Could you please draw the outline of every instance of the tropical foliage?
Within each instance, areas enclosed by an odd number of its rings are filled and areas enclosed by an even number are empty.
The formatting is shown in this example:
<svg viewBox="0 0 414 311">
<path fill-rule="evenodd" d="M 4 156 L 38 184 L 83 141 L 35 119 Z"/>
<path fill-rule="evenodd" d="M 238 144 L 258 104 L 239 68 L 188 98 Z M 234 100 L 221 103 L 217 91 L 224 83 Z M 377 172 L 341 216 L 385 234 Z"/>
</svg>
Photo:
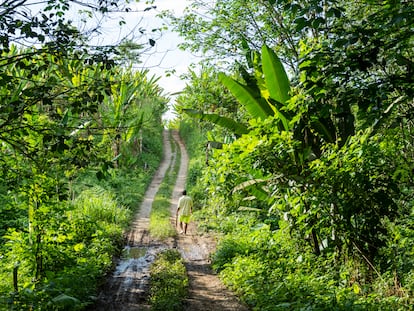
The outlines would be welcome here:
<svg viewBox="0 0 414 311">
<path fill-rule="evenodd" d="M 162 148 L 161 134 L 162 128 L 161 115 L 165 111 L 167 100 L 156 83 L 158 79 L 148 77 L 148 71 L 138 72 L 120 66 L 104 52 L 76 48 L 84 42 L 81 34 L 65 17 L 71 2 L 61 1 L 57 3 L 50 1 L 46 7 L 39 7 L 42 16 L 31 16 L 27 1 L 7 1 L 1 4 L 0 99 L 0 214 L 0 309 L 61 310 L 65 309 L 78 310 L 91 303 L 100 279 L 112 268 L 112 257 L 119 251 L 123 232 L 130 222 L 132 214 L 143 195 L 149 180 L 160 160 Z M 88 8 L 102 12 L 114 5 L 98 2 Z"/>
<path fill-rule="evenodd" d="M 199 1 L 191 8 L 204 7 L 212 19 L 196 18 L 195 11 L 176 21 L 183 31 L 190 20 L 203 32 L 182 33 L 188 40 L 186 45 L 195 49 L 232 50 L 240 65 L 230 74 L 209 75 L 211 84 L 223 85 L 243 107 L 244 116 L 215 113 L 198 109 L 183 96 L 179 97 L 180 106 L 184 108 L 184 128 L 189 127 L 188 117 L 217 124 L 217 128 L 212 130 L 202 123 L 196 125 L 206 141 L 221 128 L 226 129 L 221 136 L 216 134 L 222 144 L 208 154 L 208 164 L 200 167 L 200 161 L 192 160 L 201 173 L 194 188 L 204 207 L 198 216 L 206 219 L 203 227 L 221 231 L 226 234 L 214 258 L 215 266 L 226 283 L 237 292 L 255 310 L 303 309 L 316 310 L 379 309 L 383 310 L 408 309 L 413 302 L 412 260 L 403 262 L 412 251 L 412 245 L 407 243 L 414 229 L 406 220 L 412 218 L 412 151 L 411 118 L 407 112 L 412 105 L 412 80 L 409 74 L 413 61 L 412 25 L 408 16 L 414 8 L 403 1 L 376 3 L 340 2 L 327 4 L 316 0 L 298 3 L 277 1 L 254 1 L 243 7 L 241 1 L 218 1 L 212 8 Z M 243 33 L 226 28 L 227 19 L 237 18 L 239 24 L 255 26 Z M 265 20 L 273 17 L 280 27 L 276 30 L 269 27 Z M 225 38 L 226 34 L 231 40 L 211 42 L 211 38 Z M 215 32 L 218 20 L 225 25 Z M 230 131 L 235 135 L 232 140 L 226 139 Z M 246 35 L 251 29 L 257 36 Z M 285 72 L 284 65 L 288 65 L 289 71 Z"/>
</svg>

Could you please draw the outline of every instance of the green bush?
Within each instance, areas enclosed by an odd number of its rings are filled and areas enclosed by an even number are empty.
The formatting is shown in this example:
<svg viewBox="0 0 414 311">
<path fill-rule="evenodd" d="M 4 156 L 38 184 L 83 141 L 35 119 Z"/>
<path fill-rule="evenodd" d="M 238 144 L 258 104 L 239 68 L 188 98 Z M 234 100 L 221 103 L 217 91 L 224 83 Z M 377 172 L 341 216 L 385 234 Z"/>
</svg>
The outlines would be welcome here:
<svg viewBox="0 0 414 311">
<path fill-rule="evenodd" d="M 127 208 L 122 206 L 111 192 L 101 187 L 94 187 L 85 190 L 70 204 L 62 204 L 48 212 L 49 220 L 42 224 L 42 233 L 36 245 L 31 245 L 29 233 L 10 229 L 5 237 L 7 241 L 1 267 L 0 272 L 1 281 L 0 286 L 0 303 L 6 308 L 13 305 L 16 309 L 49 310 L 77 310 L 89 303 L 96 290 L 97 282 L 113 265 L 112 257 L 119 250 L 123 240 L 122 235 L 131 218 L 131 211 Z M 42 261 L 41 278 L 37 282 L 33 281 L 33 268 L 35 259 L 33 255 L 36 251 L 40 252 Z M 19 292 L 14 294 L 12 273 L 14 264 L 18 264 L 18 282 Z"/>
<path fill-rule="evenodd" d="M 150 301 L 152 310 L 173 311 L 183 310 L 183 301 L 187 295 L 188 279 L 183 261 L 178 251 L 169 249 L 159 253 L 151 268 L 151 280 Z"/>
<path fill-rule="evenodd" d="M 372 275 L 370 280 L 366 279 L 367 272 L 363 270 L 366 265 L 357 258 L 349 258 L 346 265 L 337 266 L 335 253 L 328 250 L 324 252 L 322 256 L 317 256 L 313 253 L 311 248 L 307 249 L 297 244 L 296 240 L 291 238 L 286 226 L 281 225 L 282 229 L 273 231 L 266 225 L 260 225 L 250 228 L 240 226 L 221 240 L 213 257 L 213 267 L 217 270 L 224 283 L 238 294 L 254 310 L 266 311 L 283 310 L 409 310 L 412 303 L 408 289 L 399 288 L 400 292 L 395 291 L 395 275 L 385 273 L 380 276 Z M 411 284 L 405 280 L 406 284 Z"/>
</svg>

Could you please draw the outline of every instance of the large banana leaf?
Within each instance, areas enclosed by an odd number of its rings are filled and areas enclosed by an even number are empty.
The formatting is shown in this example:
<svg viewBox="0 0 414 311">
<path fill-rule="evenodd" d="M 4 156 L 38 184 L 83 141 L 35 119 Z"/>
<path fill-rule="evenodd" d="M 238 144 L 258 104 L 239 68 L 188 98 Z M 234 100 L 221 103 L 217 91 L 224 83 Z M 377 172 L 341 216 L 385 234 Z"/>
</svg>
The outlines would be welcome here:
<svg viewBox="0 0 414 311">
<path fill-rule="evenodd" d="M 192 109 L 183 109 L 184 112 L 193 117 L 199 118 L 201 120 L 206 120 L 223 127 L 228 129 L 237 135 L 241 135 L 246 134 L 249 132 L 248 128 L 244 125 L 232 119 L 225 117 L 221 116 L 217 114 L 204 113 L 198 110 Z"/>
<path fill-rule="evenodd" d="M 280 121 L 280 124 L 279 129 L 282 130 L 289 131 L 291 126 L 290 127 L 290 122 L 292 118 L 292 117 L 288 112 L 284 111 L 282 111 L 283 107 L 283 105 L 275 100 L 271 98 L 268 99 L 268 100 L 272 106 L 277 116 Z"/>
<path fill-rule="evenodd" d="M 242 190 L 248 191 L 250 193 L 257 199 L 261 201 L 264 201 L 268 199 L 269 195 L 268 191 L 266 191 L 262 185 L 268 181 L 267 179 L 252 179 L 245 181 L 236 186 L 232 191 L 232 193 Z"/>
<path fill-rule="evenodd" d="M 290 88 L 290 83 L 285 70 L 280 60 L 277 56 L 274 51 L 265 45 L 263 45 L 262 50 L 262 68 L 264 75 L 266 86 L 269 92 L 270 97 L 279 102 L 283 104 L 290 98 L 289 94 Z"/>
<path fill-rule="evenodd" d="M 255 93 L 246 86 L 229 77 L 222 73 L 218 76 L 220 80 L 223 84 L 236 98 L 247 110 L 253 118 L 258 118 L 265 119 L 270 116 L 274 115 L 274 111 L 270 105 L 263 98 L 255 96 Z"/>
</svg>

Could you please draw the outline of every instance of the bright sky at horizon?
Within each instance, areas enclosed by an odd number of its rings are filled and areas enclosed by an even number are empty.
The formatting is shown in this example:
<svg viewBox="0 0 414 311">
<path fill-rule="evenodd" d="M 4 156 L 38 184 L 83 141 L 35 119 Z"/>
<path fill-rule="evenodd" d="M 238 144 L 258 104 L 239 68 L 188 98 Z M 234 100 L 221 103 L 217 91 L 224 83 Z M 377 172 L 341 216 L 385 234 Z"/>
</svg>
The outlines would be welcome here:
<svg viewBox="0 0 414 311">
<path fill-rule="evenodd" d="M 183 41 L 178 34 L 170 30 L 156 31 L 151 30 L 158 29 L 166 25 L 169 22 L 156 16 L 163 11 L 171 11 L 176 16 L 182 16 L 184 9 L 192 2 L 189 0 L 155 0 L 153 4 L 146 4 L 146 1 L 142 0 L 138 2 L 131 1 L 127 6 L 130 11 L 112 12 L 104 17 L 97 13 L 92 13 L 95 19 L 96 25 L 93 24 L 85 11 L 85 7 L 81 5 L 73 8 L 72 19 L 82 27 L 92 29 L 99 25 L 99 34 L 93 35 L 89 38 L 92 45 L 111 45 L 118 44 L 125 37 L 136 43 L 145 45 L 140 57 L 141 64 L 134 66 L 137 69 L 148 69 L 151 75 L 159 78 L 158 83 L 163 89 L 165 94 L 170 98 L 169 111 L 163 118 L 169 120 L 175 117 L 171 107 L 174 105 L 176 95 L 172 95 L 183 90 L 186 82 L 180 79 L 181 75 L 187 73 L 191 64 L 198 63 L 201 58 L 197 57 L 189 52 L 183 51 L 178 48 L 179 43 Z M 154 46 L 149 45 L 149 39 L 153 39 L 155 42 Z M 122 26 L 118 23 L 122 20 L 126 23 Z"/>
<path fill-rule="evenodd" d="M 159 84 L 167 94 L 173 94 L 182 91 L 185 86 L 185 81 L 180 80 L 180 76 L 188 71 L 189 66 L 193 63 L 196 63 L 201 59 L 188 52 L 179 49 L 178 45 L 182 40 L 177 33 L 170 31 L 165 31 L 160 38 L 156 39 L 155 46 L 143 55 L 141 59 L 143 63 L 139 65 L 150 70 L 150 74 L 160 77 Z M 184 10 L 189 4 L 189 0 L 178 0 L 174 1 L 168 0 L 155 0 L 153 6 L 156 6 L 156 9 L 149 10 L 142 13 L 140 17 L 134 16 L 132 12 L 125 15 L 126 27 L 135 27 L 139 20 L 139 26 L 148 31 L 155 28 L 160 27 L 166 22 L 155 16 L 161 11 L 168 10 L 173 11 L 176 16 L 182 15 Z M 133 5 L 134 9 L 141 11 L 148 7 L 150 7 L 142 1 Z M 174 118 L 174 114 L 171 110 L 163 117 L 168 120 Z M 174 104 L 174 100 L 175 96 L 170 95 L 171 99 L 170 106 Z M 166 75 L 166 72 L 174 71 L 174 73 Z"/>
<path fill-rule="evenodd" d="M 88 1 L 73 3 L 68 16 L 81 31 L 90 34 L 89 41 L 90 45 L 114 45 L 121 42 L 122 38 L 126 37 L 139 44 L 144 44 L 144 52 L 139 56 L 142 63 L 137 65 L 136 69 L 148 69 L 151 75 L 159 78 L 158 84 L 164 89 L 164 94 L 171 98 L 170 107 L 174 104 L 175 98 L 173 94 L 182 91 L 186 82 L 180 79 L 181 75 L 187 73 L 190 65 L 197 63 L 202 59 L 189 52 L 183 51 L 178 48 L 179 43 L 183 41 L 178 34 L 168 30 L 164 30 L 161 35 L 159 31 L 151 31 L 164 26 L 169 22 L 156 16 L 163 11 L 171 11 L 176 16 L 181 16 L 185 8 L 191 4 L 192 0 L 154 0 L 154 4 L 146 4 L 146 0 L 141 0 L 137 2 L 131 1 L 127 6 L 130 12 L 111 12 L 104 17 L 98 12 L 89 9 Z M 24 10 L 25 14 L 33 15 L 42 13 L 44 4 L 35 0 L 30 0 Z M 174 116 L 171 111 L 164 117 L 171 120 Z M 154 46 L 150 46 L 149 39 L 155 40 Z M 122 20 L 126 21 L 124 25 L 118 24 Z M 97 34 L 93 29 L 99 29 Z"/>
</svg>

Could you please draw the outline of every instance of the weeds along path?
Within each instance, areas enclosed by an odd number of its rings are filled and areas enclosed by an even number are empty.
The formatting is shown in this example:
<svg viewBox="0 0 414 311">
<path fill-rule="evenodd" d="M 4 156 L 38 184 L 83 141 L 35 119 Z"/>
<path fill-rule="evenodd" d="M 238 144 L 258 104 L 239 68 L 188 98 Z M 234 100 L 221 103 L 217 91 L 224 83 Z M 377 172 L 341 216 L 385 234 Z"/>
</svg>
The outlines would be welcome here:
<svg viewBox="0 0 414 311">
<path fill-rule="evenodd" d="M 195 222 L 191 222 L 188 228 L 187 235 L 178 235 L 174 243 L 184 259 L 189 279 L 189 295 L 185 302 L 185 311 L 228 311 L 232 310 L 243 311 L 248 310 L 245 306 L 240 303 L 233 293 L 226 289 L 211 269 L 210 260 L 210 254 L 214 251 L 216 243 L 213 237 L 205 235 L 198 235 Z M 177 131 L 173 131 L 172 135 L 180 149 L 181 157 L 180 167 L 171 202 L 171 220 L 175 226 L 175 216 L 178 200 L 186 184 L 186 179 L 189 159 L 184 145 Z"/>
<path fill-rule="evenodd" d="M 240 303 L 234 295 L 223 286 L 210 267 L 210 254 L 215 248 L 215 239 L 206 235 L 198 235 L 195 222 L 189 224 L 187 235 L 179 235 L 175 238 L 170 238 L 162 242 L 153 239 L 149 234 L 149 218 L 154 199 L 167 172 L 174 164 L 176 160 L 180 157 L 180 167 L 171 200 L 171 222 L 175 226 L 175 213 L 178 200 L 185 186 L 189 159 L 184 145 L 177 131 L 171 132 L 173 138 L 179 150 L 172 150 L 169 131 L 164 131 L 163 135 L 164 155 L 159 168 L 155 174 L 152 181 L 147 190 L 139 211 L 129 231 L 126 236 L 127 244 L 125 248 L 126 255 L 118 261 L 115 271 L 108 279 L 97 298 L 97 302 L 86 310 L 103 311 L 124 311 L 151 310 L 147 302 L 149 285 L 149 269 L 158 252 L 167 248 L 177 248 L 184 259 L 189 278 L 189 295 L 185 302 L 184 311 L 244 311 L 248 309 Z M 180 152 L 181 156 L 177 158 L 177 152 Z"/>
<path fill-rule="evenodd" d="M 146 302 L 148 294 L 149 276 L 149 269 L 150 265 L 154 260 L 157 253 L 166 246 L 152 240 L 149 234 L 149 220 L 152 204 L 156 194 L 165 176 L 168 169 L 176 158 L 172 153 L 169 131 L 165 130 L 163 134 L 163 142 L 164 154 L 161 163 L 152 180 L 146 192 L 138 213 L 135 218 L 129 231 L 126 236 L 127 244 L 125 248 L 125 254 L 124 258 L 119 259 L 115 270 L 102 289 L 95 304 L 87 310 L 110 311 L 117 311 L 150 310 Z"/>
</svg>

